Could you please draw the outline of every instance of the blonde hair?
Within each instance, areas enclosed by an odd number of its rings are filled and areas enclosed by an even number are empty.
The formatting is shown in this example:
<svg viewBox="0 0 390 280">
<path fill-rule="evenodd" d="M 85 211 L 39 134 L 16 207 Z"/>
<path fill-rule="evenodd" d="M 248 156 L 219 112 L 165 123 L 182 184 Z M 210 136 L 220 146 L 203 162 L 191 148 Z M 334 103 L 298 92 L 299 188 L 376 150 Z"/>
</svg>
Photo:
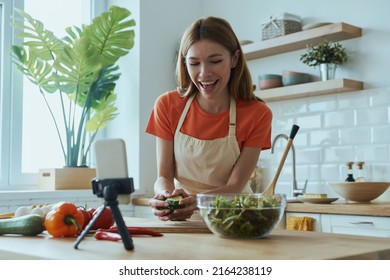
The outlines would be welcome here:
<svg viewBox="0 0 390 280">
<path fill-rule="evenodd" d="M 231 75 L 228 84 L 229 93 L 236 99 L 251 100 L 257 99 L 253 91 L 253 86 L 251 76 L 239 42 L 230 24 L 224 19 L 213 17 L 207 17 L 196 21 L 189 26 L 184 33 L 181 40 L 177 61 L 176 71 L 178 87 L 178 91 L 184 96 L 189 96 L 197 92 L 197 89 L 190 77 L 186 67 L 185 60 L 186 55 L 191 45 L 198 41 L 205 39 L 211 40 L 222 45 L 230 52 L 232 57 L 238 49 L 239 54 L 236 66 L 231 71 Z"/>
</svg>

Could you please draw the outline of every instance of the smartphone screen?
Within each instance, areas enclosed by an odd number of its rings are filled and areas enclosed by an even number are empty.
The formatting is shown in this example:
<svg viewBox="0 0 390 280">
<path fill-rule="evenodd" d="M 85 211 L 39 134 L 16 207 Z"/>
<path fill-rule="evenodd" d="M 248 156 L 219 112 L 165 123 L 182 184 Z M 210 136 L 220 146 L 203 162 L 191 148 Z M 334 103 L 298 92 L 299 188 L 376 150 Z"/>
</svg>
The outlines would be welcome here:
<svg viewBox="0 0 390 280">
<path fill-rule="evenodd" d="M 128 172 L 126 152 L 125 144 L 122 139 L 100 139 L 95 142 L 96 171 L 97 178 L 101 180 L 103 179 L 124 178 L 128 178 Z"/>
<path fill-rule="evenodd" d="M 128 171 L 126 151 L 125 142 L 121 139 L 100 139 L 95 141 L 94 146 L 95 150 L 96 168 L 96 177 L 98 180 L 109 179 L 119 179 L 128 178 Z M 128 204 L 130 201 L 130 194 L 118 194 L 118 200 L 119 204 Z"/>
</svg>

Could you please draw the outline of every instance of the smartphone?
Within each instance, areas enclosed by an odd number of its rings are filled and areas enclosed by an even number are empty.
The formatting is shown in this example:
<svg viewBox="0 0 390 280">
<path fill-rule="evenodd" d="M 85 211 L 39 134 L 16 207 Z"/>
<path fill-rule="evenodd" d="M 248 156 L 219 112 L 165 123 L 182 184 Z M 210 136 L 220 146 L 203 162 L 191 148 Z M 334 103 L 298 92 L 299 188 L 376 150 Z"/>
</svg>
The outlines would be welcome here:
<svg viewBox="0 0 390 280">
<path fill-rule="evenodd" d="M 127 162 L 126 149 L 125 142 L 121 139 L 99 139 L 94 142 L 95 155 L 96 165 L 96 177 L 98 180 L 109 179 L 121 179 L 128 178 L 128 169 Z M 126 204 L 130 203 L 130 194 L 118 194 L 118 200 L 119 204 Z"/>
</svg>

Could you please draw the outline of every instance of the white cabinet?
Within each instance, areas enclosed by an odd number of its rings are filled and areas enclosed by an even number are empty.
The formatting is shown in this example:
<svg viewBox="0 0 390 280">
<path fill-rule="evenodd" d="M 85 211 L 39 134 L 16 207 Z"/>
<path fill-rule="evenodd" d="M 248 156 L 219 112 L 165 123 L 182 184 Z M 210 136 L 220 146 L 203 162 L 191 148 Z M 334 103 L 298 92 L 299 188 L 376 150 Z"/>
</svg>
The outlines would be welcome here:
<svg viewBox="0 0 390 280">
<path fill-rule="evenodd" d="M 325 214 L 321 214 L 322 230 L 324 232 L 334 233 L 341 234 L 347 234 L 367 236 L 381 237 L 385 237 L 390 238 L 390 217 L 363 216 L 353 215 L 345 215 Z"/>
<path fill-rule="evenodd" d="M 363 215 L 355 215 L 333 214 L 310 213 L 304 212 L 286 212 L 286 223 L 289 216 L 297 216 L 301 217 L 305 216 L 314 218 L 315 221 L 314 226 L 314 230 L 320 232 L 332 233 L 339 234 L 345 234 L 365 236 L 379 237 L 383 237 L 390 238 L 390 217 L 367 216 Z"/>
</svg>

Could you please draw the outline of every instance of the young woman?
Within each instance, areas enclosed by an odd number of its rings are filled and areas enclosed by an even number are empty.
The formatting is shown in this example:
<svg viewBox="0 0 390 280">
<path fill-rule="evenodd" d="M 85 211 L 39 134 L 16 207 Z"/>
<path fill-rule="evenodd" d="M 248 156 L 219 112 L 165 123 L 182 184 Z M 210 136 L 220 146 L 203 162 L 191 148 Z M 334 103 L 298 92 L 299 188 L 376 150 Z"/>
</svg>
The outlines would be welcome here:
<svg viewBox="0 0 390 280">
<path fill-rule="evenodd" d="M 183 34 L 177 64 L 178 89 L 164 93 L 157 99 L 145 132 L 157 136 L 157 157 L 158 177 L 154 185 L 155 195 L 149 202 L 155 215 L 161 220 L 182 219 L 189 218 L 197 208 L 195 198 L 196 193 L 232 193 L 251 192 L 248 181 L 258 161 L 261 150 L 269 149 L 271 145 L 271 129 L 272 113 L 264 102 L 255 97 L 251 77 L 238 40 L 229 23 L 221 18 L 208 17 L 194 22 Z M 184 197 L 180 203 L 186 206 L 182 209 L 177 209 L 172 213 L 168 210 L 158 210 L 168 205 L 163 199 L 180 194 Z"/>
</svg>

